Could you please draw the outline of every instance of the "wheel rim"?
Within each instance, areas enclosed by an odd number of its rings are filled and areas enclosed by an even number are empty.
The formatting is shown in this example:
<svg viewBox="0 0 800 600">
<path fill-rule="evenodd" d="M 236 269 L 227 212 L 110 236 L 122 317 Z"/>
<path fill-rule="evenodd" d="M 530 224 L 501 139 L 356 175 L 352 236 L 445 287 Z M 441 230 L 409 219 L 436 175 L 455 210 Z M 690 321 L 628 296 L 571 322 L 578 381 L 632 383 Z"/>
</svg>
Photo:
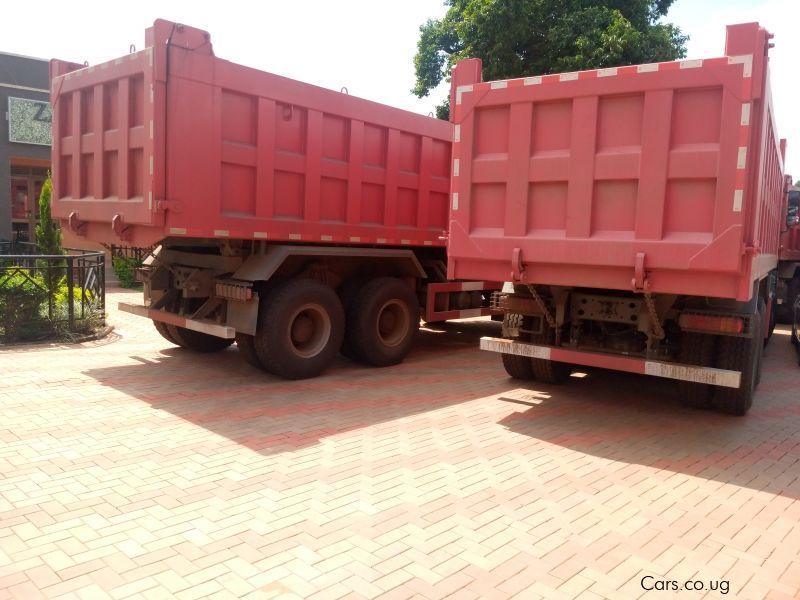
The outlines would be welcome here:
<svg viewBox="0 0 800 600">
<path fill-rule="evenodd" d="M 296 355 L 306 358 L 314 357 L 324 350 L 330 338 L 332 328 L 330 316 L 321 304 L 307 303 L 297 308 L 292 314 L 288 322 L 287 334 L 291 347 Z"/>
<path fill-rule="evenodd" d="M 406 336 L 410 325 L 410 314 L 407 306 L 402 302 L 396 299 L 391 299 L 385 303 L 378 312 L 378 316 L 376 322 L 376 328 L 378 337 L 385 346 L 394 347 L 402 343 Z"/>
</svg>

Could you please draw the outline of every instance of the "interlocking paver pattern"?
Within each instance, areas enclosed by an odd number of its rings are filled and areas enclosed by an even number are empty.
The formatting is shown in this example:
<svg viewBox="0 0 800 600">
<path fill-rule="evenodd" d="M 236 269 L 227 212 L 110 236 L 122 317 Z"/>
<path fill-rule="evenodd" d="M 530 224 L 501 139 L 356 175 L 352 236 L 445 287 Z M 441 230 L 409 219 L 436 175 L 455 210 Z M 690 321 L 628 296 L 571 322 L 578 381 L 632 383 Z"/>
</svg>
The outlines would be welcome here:
<svg viewBox="0 0 800 600">
<path fill-rule="evenodd" d="M 171 346 L 146 321 L 112 310 L 118 300 L 136 301 L 138 295 L 119 291 L 108 295 L 115 332 L 105 339 L 73 346 L 34 346 L 0 350 L 0 600 L 7 598 L 428 598 L 557 598 L 724 597 L 719 591 L 646 592 L 641 578 L 730 582 L 729 598 L 800 598 L 800 372 L 785 329 L 779 329 L 766 354 L 763 378 L 753 410 L 745 419 L 680 408 L 670 382 L 596 370 L 561 387 L 510 380 L 495 357 L 477 350 L 478 336 L 496 333 L 497 323 L 477 320 L 422 331 L 416 349 L 402 366 L 372 370 L 341 359 L 328 374 L 313 380 L 289 382 L 270 377 L 240 361 L 235 346 L 218 355 L 197 355 Z"/>
</svg>

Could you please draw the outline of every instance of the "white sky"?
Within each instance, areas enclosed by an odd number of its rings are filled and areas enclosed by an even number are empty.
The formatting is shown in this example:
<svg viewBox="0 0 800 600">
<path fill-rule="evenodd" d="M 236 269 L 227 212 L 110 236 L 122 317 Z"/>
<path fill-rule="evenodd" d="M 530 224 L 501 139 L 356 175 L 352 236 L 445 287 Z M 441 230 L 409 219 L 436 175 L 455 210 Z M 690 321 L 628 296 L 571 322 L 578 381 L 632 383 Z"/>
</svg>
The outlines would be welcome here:
<svg viewBox="0 0 800 600">
<path fill-rule="evenodd" d="M 45 58 L 55 57 L 95 64 L 126 54 L 131 43 L 142 49 L 144 30 L 156 18 L 170 19 L 210 31 L 216 55 L 229 60 L 337 90 L 346 85 L 351 94 L 425 114 L 431 112 L 447 93 L 444 85 L 430 97 L 420 100 L 410 93 L 414 80 L 412 57 L 415 53 L 419 27 L 426 19 L 440 17 L 446 12 L 441 0 L 405 0 L 399 4 L 374 0 L 209 1 L 205 0 L 138 0 L 131 2 L 40 0 L 33 2 L 9 2 L 0 20 L 0 50 Z M 689 58 L 721 56 L 724 50 L 725 24 L 758 20 L 775 34 L 771 68 L 779 135 L 788 138 L 787 171 L 800 179 L 800 48 L 798 28 L 800 21 L 800 0 L 676 0 L 668 17 L 690 35 Z"/>
</svg>

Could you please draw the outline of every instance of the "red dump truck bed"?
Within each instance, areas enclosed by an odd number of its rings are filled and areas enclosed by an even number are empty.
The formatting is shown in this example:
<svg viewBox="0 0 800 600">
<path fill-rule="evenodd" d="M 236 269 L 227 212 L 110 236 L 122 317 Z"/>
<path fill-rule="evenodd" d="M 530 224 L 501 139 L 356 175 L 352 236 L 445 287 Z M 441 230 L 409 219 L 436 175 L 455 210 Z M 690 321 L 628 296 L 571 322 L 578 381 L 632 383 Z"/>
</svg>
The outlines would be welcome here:
<svg viewBox="0 0 800 600">
<path fill-rule="evenodd" d="M 451 99 L 455 126 L 449 250 L 449 277 L 515 281 L 530 283 L 708 296 L 748 300 L 754 283 L 776 266 L 784 185 L 782 147 L 776 136 L 769 87 L 767 49 L 770 35 L 755 23 L 728 27 L 725 57 L 623 67 L 481 83 L 477 61 L 462 61 L 454 71 Z"/>
<path fill-rule="evenodd" d="M 169 236 L 360 244 L 443 246 L 442 235 L 447 225 L 452 125 L 444 122 L 227 62 L 214 57 L 208 32 L 163 21 L 157 21 L 146 35 L 146 49 L 91 68 L 53 60 L 52 75 L 54 191 L 53 210 L 71 229 L 96 241 L 147 246 Z"/>
</svg>

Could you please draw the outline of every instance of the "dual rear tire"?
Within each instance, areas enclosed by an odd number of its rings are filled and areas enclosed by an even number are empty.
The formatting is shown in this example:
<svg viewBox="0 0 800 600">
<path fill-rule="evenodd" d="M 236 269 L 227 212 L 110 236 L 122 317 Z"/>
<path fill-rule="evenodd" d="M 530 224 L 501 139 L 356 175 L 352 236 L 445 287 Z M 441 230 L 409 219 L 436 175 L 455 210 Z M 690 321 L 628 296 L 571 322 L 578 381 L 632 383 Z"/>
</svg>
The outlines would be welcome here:
<svg viewBox="0 0 800 600">
<path fill-rule="evenodd" d="M 502 354 L 502 362 L 507 373 L 514 378 L 524 380 L 536 380 L 550 384 L 561 384 L 568 380 L 572 371 L 572 366 L 566 363 L 543 359 L 509 354 Z M 544 332 L 537 334 L 529 334 L 530 343 L 552 345 L 555 341 L 555 330 L 545 326 Z M 505 313 L 503 330 L 511 329 L 520 330 L 527 322 L 523 315 L 511 313 Z"/>
<path fill-rule="evenodd" d="M 354 360 L 373 366 L 388 366 L 400 363 L 409 352 L 416 336 L 419 323 L 419 306 L 413 290 L 401 280 L 391 277 L 373 279 L 354 279 L 341 286 L 338 295 L 329 287 L 314 279 L 298 279 L 283 281 L 274 286 L 261 297 L 256 335 L 238 333 L 236 341 L 243 358 L 251 365 L 287 379 L 304 379 L 319 375 L 333 362 L 338 352 Z"/>
<path fill-rule="evenodd" d="M 751 337 L 714 336 L 714 335 L 689 332 L 682 333 L 680 356 L 680 362 L 693 365 L 713 365 L 721 369 L 741 371 L 739 388 L 720 387 L 707 384 L 680 381 L 678 385 L 679 394 L 683 404 L 691 408 L 706 409 L 713 409 L 726 414 L 742 416 L 751 408 L 756 387 L 760 381 L 761 360 L 764 346 L 763 335 L 765 324 L 765 307 L 762 300 L 751 322 L 752 326 Z"/>
<path fill-rule="evenodd" d="M 169 324 L 157 321 L 153 321 L 155 327 L 158 333 L 168 341 L 176 345 L 201 353 L 212 353 L 221 351 L 227 348 L 232 344 L 234 340 L 230 339 L 221 338 L 200 332 Z"/>
</svg>

